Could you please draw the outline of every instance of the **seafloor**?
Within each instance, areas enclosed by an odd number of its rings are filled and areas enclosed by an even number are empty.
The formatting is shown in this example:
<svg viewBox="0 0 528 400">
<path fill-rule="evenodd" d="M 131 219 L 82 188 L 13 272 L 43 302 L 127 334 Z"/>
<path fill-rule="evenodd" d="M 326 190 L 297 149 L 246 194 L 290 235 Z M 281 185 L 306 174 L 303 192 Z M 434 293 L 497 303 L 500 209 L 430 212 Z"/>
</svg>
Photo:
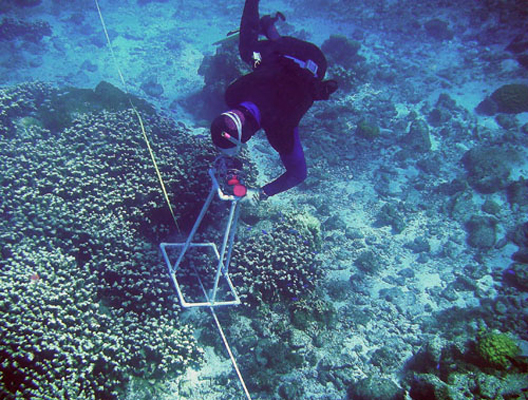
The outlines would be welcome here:
<svg viewBox="0 0 528 400">
<path fill-rule="evenodd" d="M 255 207 L 244 203 L 230 273 L 243 304 L 216 310 L 252 399 L 368 400 L 528 399 L 528 7 L 525 0 L 434 1 L 378 0 L 368 2 L 300 0 L 261 2 L 261 13 L 282 11 L 288 19 L 279 26 L 279 32 L 309 40 L 322 47 L 329 61 L 328 75 L 341 83 L 331 100 L 316 103 L 301 122 L 300 130 L 309 170 L 306 182 Z M 100 6 L 114 54 L 109 49 L 95 2 L 73 0 L 13 0 L 0 2 L 0 371 L 0 399 L 247 399 L 208 309 L 181 309 L 158 245 L 161 241 L 181 242 L 191 228 L 211 185 L 207 171 L 216 155 L 207 135 L 211 119 L 224 108 L 221 94 L 229 82 L 249 70 L 239 61 L 234 40 L 213 44 L 238 27 L 244 1 L 102 0 Z M 248 183 L 262 186 L 281 173 L 280 161 L 261 134 L 252 139 L 245 160 Z M 179 274 L 186 295 L 198 298 L 195 278 L 187 272 L 194 264 L 210 286 L 214 263 L 210 248 L 191 250 Z M 195 240 L 220 242 L 228 209 L 216 201 Z M 177 220 L 176 226 L 167 207 L 137 118 L 140 114 Z"/>
</svg>

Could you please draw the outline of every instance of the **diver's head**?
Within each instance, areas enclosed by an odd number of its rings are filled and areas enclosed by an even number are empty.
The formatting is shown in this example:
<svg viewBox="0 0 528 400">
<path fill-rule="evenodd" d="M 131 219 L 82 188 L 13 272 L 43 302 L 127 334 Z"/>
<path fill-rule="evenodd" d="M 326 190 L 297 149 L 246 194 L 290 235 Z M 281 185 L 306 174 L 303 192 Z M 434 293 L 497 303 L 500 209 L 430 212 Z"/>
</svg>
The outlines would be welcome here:
<svg viewBox="0 0 528 400">
<path fill-rule="evenodd" d="M 241 148 L 258 129 L 249 112 L 244 109 L 235 108 L 220 115 L 213 120 L 211 127 L 211 137 L 214 144 L 219 151 L 229 156 L 235 156 L 240 152 Z"/>
</svg>

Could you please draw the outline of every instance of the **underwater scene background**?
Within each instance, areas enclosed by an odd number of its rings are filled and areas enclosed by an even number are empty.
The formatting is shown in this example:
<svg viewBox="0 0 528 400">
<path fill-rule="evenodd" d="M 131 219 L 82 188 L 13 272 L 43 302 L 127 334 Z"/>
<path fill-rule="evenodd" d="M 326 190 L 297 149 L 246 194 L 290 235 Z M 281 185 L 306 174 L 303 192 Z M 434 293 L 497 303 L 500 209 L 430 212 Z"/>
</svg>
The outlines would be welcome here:
<svg viewBox="0 0 528 400">
<path fill-rule="evenodd" d="M 525 0 L 437 1 L 261 0 L 261 14 L 281 11 L 287 18 L 277 26 L 280 33 L 308 40 L 321 47 L 329 62 L 328 76 L 339 81 L 341 87 L 328 101 L 316 103 L 302 120 L 300 133 L 308 165 L 308 178 L 300 186 L 254 206 L 243 204 L 230 272 L 243 304 L 216 310 L 252 399 L 364 400 L 528 399 L 528 7 Z M 5 0 L 0 3 L 0 399 L 246 399 L 209 310 L 181 308 L 159 248 L 160 241 L 184 242 L 211 188 L 208 170 L 217 154 L 208 136 L 211 119 L 226 109 L 222 95 L 228 83 L 249 71 L 239 58 L 236 41 L 224 40 L 227 32 L 238 29 L 244 1 L 123 0 L 99 2 L 115 57 L 108 47 L 95 2 L 75 0 Z M 260 186 L 282 173 L 281 163 L 261 133 L 251 140 L 245 158 L 250 186 Z M 227 205 L 215 201 L 196 238 L 221 242 L 228 211 Z M 164 199 L 135 111 L 130 108 L 131 101 L 141 116 L 178 223 L 176 228 Z M 211 254 L 197 252 L 187 264 L 212 261 Z M 122 85 L 115 63 L 122 69 L 127 88 Z"/>
</svg>

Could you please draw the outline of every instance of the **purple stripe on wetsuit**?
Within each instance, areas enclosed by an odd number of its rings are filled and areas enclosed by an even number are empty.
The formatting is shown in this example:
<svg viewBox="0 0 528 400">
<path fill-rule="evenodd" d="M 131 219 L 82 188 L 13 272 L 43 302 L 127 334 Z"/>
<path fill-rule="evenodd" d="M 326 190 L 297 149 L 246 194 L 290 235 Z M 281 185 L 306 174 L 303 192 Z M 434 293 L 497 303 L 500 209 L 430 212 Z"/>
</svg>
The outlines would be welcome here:
<svg viewBox="0 0 528 400">
<path fill-rule="evenodd" d="M 253 116 L 257 122 L 260 128 L 261 115 L 260 117 L 260 111 L 256 105 L 254 103 L 250 102 L 243 102 L 239 105 L 241 105 L 249 111 Z"/>
<path fill-rule="evenodd" d="M 293 152 L 286 154 L 280 154 L 281 160 L 287 171 L 274 181 L 264 186 L 263 189 L 268 196 L 272 196 L 281 192 L 283 192 L 299 184 L 305 180 L 307 175 L 307 168 L 303 150 L 300 140 L 298 126 L 294 130 L 294 141 Z"/>
</svg>

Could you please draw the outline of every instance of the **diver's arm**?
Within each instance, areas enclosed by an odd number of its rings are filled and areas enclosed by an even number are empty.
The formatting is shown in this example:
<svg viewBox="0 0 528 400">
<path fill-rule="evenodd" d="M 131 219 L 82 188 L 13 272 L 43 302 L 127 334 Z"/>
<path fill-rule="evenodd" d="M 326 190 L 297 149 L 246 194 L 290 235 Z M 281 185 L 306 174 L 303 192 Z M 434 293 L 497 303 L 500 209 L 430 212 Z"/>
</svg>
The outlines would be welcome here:
<svg viewBox="0 0 528 400">
<path fill-rule="evenodd" d="M 266 185 L 262 189 L 266 196 L 272 196 L 290 189 L 296 186 L 305 180 L 307 175 L 307 166 L 299 136 L 298 128 L 295 128 L 294 133 L 294 143 L 293 150 L 289 153 L 280 155 L 281 160 L 286 169 L 286 170 L 282 175 L 272 182 Z"/>
</svg>

